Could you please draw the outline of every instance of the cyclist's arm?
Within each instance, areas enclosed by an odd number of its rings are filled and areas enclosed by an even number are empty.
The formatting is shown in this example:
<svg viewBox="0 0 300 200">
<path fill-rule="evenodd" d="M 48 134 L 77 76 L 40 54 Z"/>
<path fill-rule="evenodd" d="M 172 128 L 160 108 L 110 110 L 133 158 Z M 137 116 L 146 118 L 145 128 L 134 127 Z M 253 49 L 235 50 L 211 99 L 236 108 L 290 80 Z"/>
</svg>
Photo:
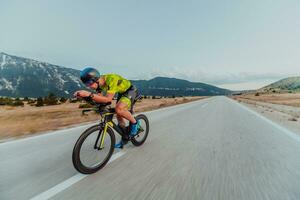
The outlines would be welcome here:
<svg viewBox="0 0 300 200">
<path fill-rule="evenodd" d="M 101 95 L 103 94 L 94 94 L 92 99 L 96 102 L 99 103 L 108 103 L 112 102 L 113 98 L 115 94 L 116 93 L 107 93 L 107 94 L 106 96 Z"/>
<path fill-rule="evenodd" d="M 106 84 L 109 84 L 109 89 L 110 90 L 106 91 L 106 95 L 104 97 L 101 93 L 101 95 L 97 95 L 95 94 L 93 98 L 94 101 L 98 103 L 107 103 L 112 102 L 113 98 L 117 92 L 118 90 L 118 79 L 114 78 L 113 79 L 109 81 L 110 82 Z"/>
</svg>

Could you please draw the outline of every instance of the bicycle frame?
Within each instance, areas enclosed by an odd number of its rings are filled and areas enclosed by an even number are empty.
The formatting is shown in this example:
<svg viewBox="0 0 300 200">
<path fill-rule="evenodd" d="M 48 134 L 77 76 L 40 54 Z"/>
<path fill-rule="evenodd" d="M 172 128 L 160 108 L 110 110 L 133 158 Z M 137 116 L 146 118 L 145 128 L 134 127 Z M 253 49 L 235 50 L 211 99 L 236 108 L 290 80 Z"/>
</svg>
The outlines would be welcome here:
<svg viewBox="0 0 300 200">
<path fill-rule="evenodd" d="M 98 104 L 97 108 L 90 109 L 86 109 L 82 111 L 82 115 L 85 115 L 86 112 L 94 111 L 99 112 L 102 118 L 100 122 L 99 126 L 101 126 L 101 130 L 103 130 L 103 134 L 102 135 L 100 130 L 99 133 L 95 142 L 94 146 L 95 150 L 96 148 L 99 150 L 103 148 L 104 142 L 108 127 L 112 128 L 114 130 L 122 136 L 122 138 L 130 139 L 129 138 L 128 131 L 121 128 L 113 122 L 113 117 L 115 113 L 115 112 L 114 108 L 110 108 L 109 110 L 105 110 L 109 112 L 102 112 L 101 109 L 108 105 L 110 105 L 110 102 L 109 104 L 99 105 Z M 129 110 L 132 114 L 133 112 L 133 107 L 136 101 L 141 98 L 141 95 L 138 95 L 132 104 L 130 110 Z M 83 98 L 88 102 L 93 102 L 90 104 L 96 104 L 89 98 L 91 97 L 85 97 L 87 98 Z M 99 138 L 101 134 L 100 145 L 98 148 L 97 146 L 99 139 Z"/>
<path fill-rule="evenodd" d="M 100 135 L 101 133 L 100 146 L 99 149 L 102 149 L 104 146 L 104 142 L 107 132 L 108 127 L 112 128 L 114 130 L 122 136 L 122 137 L 127 138 L 128 138 L 128 133 L 123 130 L 112 120 L 115 113 L 109 113 L 111 112 L 103 114 L 103 118 L 100 123 L 100 126 L 102 126 L 103 133 L 102 135 L 101 132 L 100 131 L 95 144 L 95 147 L 97 143 L 98 145 L 98 140 Z M 104 123 L 104 128 L 103 126 Z"/>
</svg>

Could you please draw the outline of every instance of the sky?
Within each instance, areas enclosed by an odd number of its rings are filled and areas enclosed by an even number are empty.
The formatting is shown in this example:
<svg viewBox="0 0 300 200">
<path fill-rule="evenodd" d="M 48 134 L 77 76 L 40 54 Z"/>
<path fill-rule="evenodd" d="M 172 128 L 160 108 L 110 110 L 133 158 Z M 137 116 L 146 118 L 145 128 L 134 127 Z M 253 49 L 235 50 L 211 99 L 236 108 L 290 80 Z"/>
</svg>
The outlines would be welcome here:
<svg viewBox="0 0 300 200">
<path fill-rule="evenodd" d="M 294 0 L 194 0 L 158 0 L 145 1 L 141 0 L 80 1 L 36 0 L 17 1 L 13 0 L 0 0 L 0 52 L 26 57 L 80 70 L 86 66 L 94 66 L 102 73 L 117 73 L 129 79 L 148 79 L 158 76 L 163 76 L 181 78 L 192 81 L 203 82 L 234 90 L 249 89 L 256 89 L 282 78 L 300 75 L 300 0 Z"/>
</svg>

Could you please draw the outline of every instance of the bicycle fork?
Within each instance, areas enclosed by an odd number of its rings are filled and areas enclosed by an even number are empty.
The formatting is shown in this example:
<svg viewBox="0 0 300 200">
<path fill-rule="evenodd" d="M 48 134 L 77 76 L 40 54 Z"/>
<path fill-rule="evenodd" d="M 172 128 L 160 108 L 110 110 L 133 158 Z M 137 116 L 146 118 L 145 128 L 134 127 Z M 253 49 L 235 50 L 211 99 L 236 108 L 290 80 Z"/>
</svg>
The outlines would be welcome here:
<svg viewBox="0 0 300 200">
<path fill-rule="evenodd" d="M 113 123 L 112 122 L 109 122 L 105 123 L 104 128 L 103 129 L 103 124 L 101 128 L 101 129 L 98 134 L 96 141 L 94 145 L 94 149 L 100 150 L 104 148 L 104 143 L 107 132 L 107 128 L 109 127 L 113 127 Z M 100 144 L 97 148 L 97 146 L 99 139 L 100 138 Z M 100 134 L 101 135 L 101 139 L 100 136 Z M 101 133 L 102 131 L 102 135 Z"/>
</svg>

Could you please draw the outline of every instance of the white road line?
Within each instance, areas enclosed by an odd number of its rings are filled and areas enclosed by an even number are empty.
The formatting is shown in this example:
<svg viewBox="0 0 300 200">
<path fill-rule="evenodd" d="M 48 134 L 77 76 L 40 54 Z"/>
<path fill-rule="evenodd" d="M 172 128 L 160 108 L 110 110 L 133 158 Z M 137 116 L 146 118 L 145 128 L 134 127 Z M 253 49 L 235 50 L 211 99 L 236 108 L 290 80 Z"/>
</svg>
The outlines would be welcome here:
<svg viewBox="0 0 300 200">
<path fill-rule="evenodd" d="M 242 108 L 250 112 L 261 119 L 272 125 L 283 132 L 287 135 L 293 139 L 298 140 L 296 141 L 300 142 L 300 136 L 293 132 L 285 128 L 274 122 L 270 120 L 258 113 L 243 105 L 233 100 L 228 98 L 230 100 L 235 103 Z"/>
<path fill-rule="evenodd" d="M 46 191 L 30 199 L 33 200 L 45 200 L 49 199 L 62 191 L 68 188 L 74 184 L 78 182 L 88 176 L 88 175 L 79 173 L 60 183 Z M 108 163 L 108 164 L 112 162 L 118 158 L 124 155 L 127 152 L 121 151 L 120 152 L 113 154 L 111 158 Z"/>
<path fill-rule="evenodd" d="M 205 103 L 205 104 L 201 106 L 203 108 L 207 106 L 208 104 L 209 103 Z"/>
</svg>

